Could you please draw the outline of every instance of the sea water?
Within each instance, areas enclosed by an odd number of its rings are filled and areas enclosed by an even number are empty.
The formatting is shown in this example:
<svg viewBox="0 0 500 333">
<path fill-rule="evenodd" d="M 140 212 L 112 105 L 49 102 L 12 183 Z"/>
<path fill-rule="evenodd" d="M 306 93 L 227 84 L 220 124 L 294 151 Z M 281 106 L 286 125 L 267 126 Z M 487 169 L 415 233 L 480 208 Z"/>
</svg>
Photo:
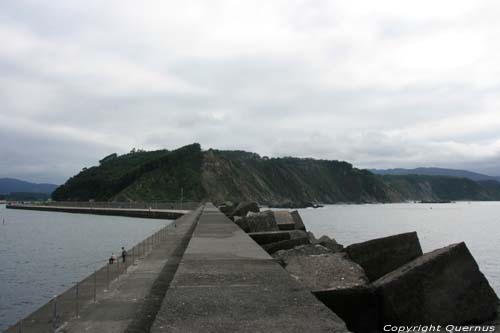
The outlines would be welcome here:
<svg viewBox="0 0 500 333">
<path fill-rule="evenodd" d="M 130 248 L 134 245 L 171 222 L 167 220 L 162 220 L 107 216 L 7 209 L 0 204 L 0 332 L 20 320 L 50 300 L 90 274 L 103 265 L 113 252 L 118 257 L 121 252 L 121 247 Z"/>
</svg>

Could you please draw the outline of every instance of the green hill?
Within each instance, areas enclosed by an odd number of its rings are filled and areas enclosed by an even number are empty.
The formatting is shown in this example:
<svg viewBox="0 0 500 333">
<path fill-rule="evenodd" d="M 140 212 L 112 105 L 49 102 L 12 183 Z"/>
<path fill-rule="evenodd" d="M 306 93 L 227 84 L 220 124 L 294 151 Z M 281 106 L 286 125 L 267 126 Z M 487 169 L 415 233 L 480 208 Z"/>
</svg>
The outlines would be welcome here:
<svg viewBox="0 0 500 333">
<path fill-rule="evenodd" d="M 185 197 L 194 200 L 203 200 L 206 196 L 201 184 L 201 171 L 202 153 L 198 143 L 172 151 L 162 150 L 147 152 L 143 151 L 133 152 L 125 155 L 108 157 L 102 160 L 99 166 L 91 167 L 70 178 L 66 183 L 55 190 L 52 195 L 53 200 L 87 201 L 92 199 L 98 201 L 107 201 L 112 200 L 121 201 L 154 200 L 169 201 L 178 200 L 182 186 L 185 192 Z"/>
<path fill-rule="evenodd" d="M 226 151 L 210 150 L 204 153 L 203 173 L 202 180 L 210 199 L 217 201 L 223 201 L 229 199 L 236 201 L 252 199 L 261 202 L 273 204 L 284 204 L 289 203 L 304 204 L 312 202 L 386 202 L 390 200 L 380 179 L 367 171 L 353 168 L 351 164 L 345 162 L 294 158 L 290 157 L 280 158 L 263 158 L 256 154 L 237 151 Z"/>
<path fill-rule="evenodd" d="M 400 200 L 415 200 L 434 201 L 443 200 L 456 201 L 460 200 L 477 201 L 500 200 L 500 184 L 495 181 L 478 182 L 465 178 L 442 176 L 408 175 L 383 175 L 382 179 L 389 189 Z"/>
<path fill-rule="evenodd" d="M 377 176 L 366 170 L 357 169 L 347 162 L 286 157 L 282 158 L 269 158 L 242 151 L 201 150 L 200 144 L 193 144 L 171 151 L 164 150 L 152 151 L 136 151 L 120 156 L 113 154 L 102 159 L 99 166 L 91 167 L 72 177 L 52 194 L 53 200 L 95 201 L 170 201 L 179 200 L 182 188 L 185 200 L 194 201 L 209 200 L 214 202 L 252 200 L 265 204 L 278 205 L 304 205 L 314 202 L 328 203 L 347 202 L 363 203 L 370 202 L 394 202 L 408 200 L 492 200 L 500 198 L 500 187 L 491 183 L 483 184 L 462 178 L 431 176 Z"/>
</svg>

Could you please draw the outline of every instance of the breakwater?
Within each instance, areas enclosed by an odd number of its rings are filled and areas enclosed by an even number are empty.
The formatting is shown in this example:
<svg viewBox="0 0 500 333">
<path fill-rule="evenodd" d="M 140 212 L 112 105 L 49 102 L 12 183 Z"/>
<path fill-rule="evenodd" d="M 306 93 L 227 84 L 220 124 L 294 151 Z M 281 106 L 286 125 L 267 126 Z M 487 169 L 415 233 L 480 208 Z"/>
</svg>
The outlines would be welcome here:
<svg viewBox="0 0 500 333">
<path fill-rule="evenodd" d="M 276 211 L 259 211 L 253 203 L 241 203 L 236 206 L 225 208 L 231 218 L 282 265 L 291 275 L 309 288 L 314 295 L 344 320 L 349 330 L 358 333 L 372 332 L 396 325 L 460 325 L 481 324 L 489 331 L 499 327 L 498 307 L 499 299 L 480 269 L 465 243 L 458 242 L 427 253 L 423 252 L 416 232 L 403 233 L 352 244 L 346 247 L 325 235 L 317 239 L 311 232 L 307 232 L 298 212 Z"/>
<path fill-rule="evenodd" d="M 188 210 L 161 209 L 147 208 L 133 208 L 129 207 L 119 208 L 109 207 L 83 206 L 75 207 L 60 205 L 43 205 L 25 204 L 11 203 L 6 206 L 7 209 L 13 209 L 34 210 L 39 211 L 62 212 L 68 213 L 89 214 L 102 215 L 121 216 L 141 218 L 170 219 L 176 219 L 189 212 Z"/>
<path fill-rule="evenodd" d="M 51 206 L 64 207 L 77 208 L 75 207 L 84 208 L 109 208 L 132 209 L 148 209 L 171 210 L 194 210 L 198 208 L 200 204 L 199 202 L 195 202 L 187 201 L 189 202 L 179 201 L 172 202 L 156 201 L 148 201 L 140 202 L 142 201 L 124 202 L 100 201 L 48 201 L 46 202 L 34 202 L 39 206 Z"/>
</svg>

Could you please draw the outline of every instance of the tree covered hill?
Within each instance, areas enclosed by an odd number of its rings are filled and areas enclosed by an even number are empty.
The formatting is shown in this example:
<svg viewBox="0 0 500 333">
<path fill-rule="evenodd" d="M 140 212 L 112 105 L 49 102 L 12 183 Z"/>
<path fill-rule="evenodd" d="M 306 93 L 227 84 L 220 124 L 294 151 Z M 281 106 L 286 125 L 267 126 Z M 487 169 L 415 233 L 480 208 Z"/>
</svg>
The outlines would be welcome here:
<svg viewBox="0 0 500 333">
<path fill-rule="evenodd" d="M 89 200 L 104 201 L 114 200 L 118 201 L 137 200 L 159 200 L 164 201 L 179 200 L 182 186 L 186 192 L 185 196 L 192 200 L 201 200 L 206 197 L 200 182 L 202 154 L 199 144 L 194 144 L 171 151 L 164 150 L 150 151 L 134 151 L 128 154 L 117 156 L 113 154 L 101 160 L 100 165 L 84 169 L 78 174 L 70 178 L 66 183 L 55 190 L 51 196 L 55 200 L 85 201 Z"/>
<path fill-rule="evenodd" d="M 383 175 L 382 179 L 391 192 L 395 193 L 397 198 L 404 201 L 409 200 L 440 201 L 440 200 L 451 201 L 479 201 L 500 200 L 500 183 L 493 181 L 482 181 L 476 182 L 467 178 L 444 176 L 408 175 Z"/>
<path fill-rule="evenodd" d="M 390 201 L 381 180 L 368 171 L 354 168 L 347 162 L 307 159 L 287 157 L 283 158 L 263 158 L 256 154 L 238 151 L 230 151 L 210 150 L 204 153 L 202 179 L 204 186 L 210 198 L 220 202 L 229 199 L 237 201 L 250 199 L 266 203 L 274 204 L 322 202 L 328 203 L 339 202 L 386 202 Z"/>
<path fill-rule="evenodd" d="M 52 194 L 54 200 L 139 201 L 170 201 L 179 200 L 183 190 L 184 200 L 200 201 L 209 200 L 214 202 L 252 200 L 265 204 L 278 205 L 302 205 L 314 202 L 330 203 L 345 202 L 365 203 L 370 202 L 394 202 L 408 200 L 492 200 L 500 198 L 500 187 L 490 183 L 484 184 L 461 178 L 430 176 L 378 176 L 366 170 L 357 169 L 347 162 L 286 157 L 282 158 L 272 158 L 262 157 L 257 154 L 242 151 L 202 150 L 199 144 L 193 144 L 171 151 L 164 150 L 152 151 L 136 151 L 120 156 L 113 154 L 102 159 L 99 166 L 91 167 L 72 177 Z"/>
</svg>

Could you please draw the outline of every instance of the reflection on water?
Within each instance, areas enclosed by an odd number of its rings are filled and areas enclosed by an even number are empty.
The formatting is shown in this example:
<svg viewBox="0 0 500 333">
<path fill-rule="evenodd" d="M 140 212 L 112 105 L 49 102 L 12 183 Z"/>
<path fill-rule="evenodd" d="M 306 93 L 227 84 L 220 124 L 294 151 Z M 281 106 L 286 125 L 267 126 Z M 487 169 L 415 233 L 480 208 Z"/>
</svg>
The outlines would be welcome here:
<svg viewBox="0 0 500 333">
<path fill-rule="evenodd" d="M 465 241 L 469 249 L 477 261 L 482 272 L 486 275 L 495 291 L 500 295 L 500 266 L 498 258 L 500 254 L 500 202 L 460 202 L 452 204 L 378 204 L 356 205 L 331 205 L 318 209 L 301 209 L 300 213 L 308 230 L 312 231 L 317 237 L 325 234 L 336 239 L 339 243 L 346 245 L 371 239 L 409 231 L 417 231 L 424 253 L 456 242 Z"/>
<path fill-rule="evenodd" d="M 30 313 L 92 272 L 98 267 L 102 266 L 111 253 L 119 254 L 121 246 L 128 248 L 171 222 L 166 220 L 145 219 L 78 214 L 43 212 L 5 209 L 5 205 L 0 205 L 0 330 L 4 329 Z"/>
</svg>

